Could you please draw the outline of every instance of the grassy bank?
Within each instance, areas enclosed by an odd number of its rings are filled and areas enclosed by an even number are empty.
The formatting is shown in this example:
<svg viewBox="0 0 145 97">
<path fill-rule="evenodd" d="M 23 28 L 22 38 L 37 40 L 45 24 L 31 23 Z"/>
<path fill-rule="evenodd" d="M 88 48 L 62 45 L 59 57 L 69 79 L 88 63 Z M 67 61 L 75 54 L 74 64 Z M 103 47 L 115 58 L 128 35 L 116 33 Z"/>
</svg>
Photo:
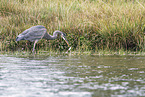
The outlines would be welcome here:
<svg viewBox="0 0 145 97">
<path fill-rule="evenodd" d="M 1 51 L 31 51 L 33 44 L 28 41 L 24 41 L 16 42 L 15 40 L 17 35 L 21 33 L 26 29 L 32 26 L 37 25 L 44 25 L 48 29 L 48 33 L 51 34 L 56 30 L 61 30 L 67 34 L 67 38 L 72 47 L 72 50 L 80 52 L 87 51 L 112 50 L 117 51 L 121 50 L 144 51 L 145 43 L 144 45 L 145 21 L 145 0 L 72 0 L 15 0 L 1 0 L 0 3 L 0 47 Z M 53 50 L 58 50 L 60 51 L 68 49 L 67 44 L 63 40 L 59 39 L 58 40 L 50 41 L 43 40 L 39 41 L 35 48 L 38 50 L 50 51 Z"/>
</svg>

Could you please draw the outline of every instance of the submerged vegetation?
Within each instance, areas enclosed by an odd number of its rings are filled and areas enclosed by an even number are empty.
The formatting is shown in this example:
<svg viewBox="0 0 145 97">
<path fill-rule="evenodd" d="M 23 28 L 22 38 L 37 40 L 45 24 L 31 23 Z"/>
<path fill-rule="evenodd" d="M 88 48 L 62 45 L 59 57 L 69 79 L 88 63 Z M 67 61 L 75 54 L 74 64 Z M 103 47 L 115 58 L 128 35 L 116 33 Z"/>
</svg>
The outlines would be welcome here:
<svg viewBox="0 0 145 97">
<path fill-rule="evenodd" d="M 31 51 L 34 44 L 28 41 L 24 41 L 16 42 L 16 37 L 25 30 L 33 26 L 38 25 L 42 25 L 46 27 L 49 34 L 52 34 L 56 30 L 61 30 L 67 34 L 67 39 L 72 47 L 72 50 L 80 52 L 91 51 L 95 51 L 95 52 L 99 51 L 108 50 L 118 51 L 123 50 L 128 51 L 126 50 L 137 51 L 144 51 L 145 47 L 145 36 L 144 38 L 145 30 L 145 0 L 1 0 L 0 3 L 0 47 L 1 51 Z M 36 50 L 41 51 L 53 51 L 58 50 L 60 51 L 68 49 L 67 44 L 61 39 L 53 41 L 40 40 L 36 46 Z"/>
</svg>

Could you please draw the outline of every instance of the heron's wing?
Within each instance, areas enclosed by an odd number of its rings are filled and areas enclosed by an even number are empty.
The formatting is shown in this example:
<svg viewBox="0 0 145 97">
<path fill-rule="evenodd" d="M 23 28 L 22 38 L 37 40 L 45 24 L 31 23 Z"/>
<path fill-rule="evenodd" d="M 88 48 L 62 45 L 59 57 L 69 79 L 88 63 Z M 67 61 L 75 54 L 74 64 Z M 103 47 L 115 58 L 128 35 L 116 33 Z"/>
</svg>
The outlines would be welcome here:
<svg viewBox="0 0 145 97">
<path fill-rule="evenodd" d="M 27 29 L 23 32 L 17 36 L 16 41 L 24 40 L 28 40 L 34 42 L 32 41 L 38 40 L 42 38 L 43 38 L 44 34 L 47 33 L 47 30 L 44 26 L 40 25 L 36 25 L 38 26 L 34 26 L 28 29 Z"/>
<path fill-rule="evenodd" d="M 38 40 L 43 38 L 44 34 L 48 32 L 47 31 L 45 28 L 40 28 L 42 29 L 36 29 L 30 30 L 27 32 L 23 32 L 24 38 L 24 40 L 28 40 L 33 42 L 34 40 Z"/>
</svg>

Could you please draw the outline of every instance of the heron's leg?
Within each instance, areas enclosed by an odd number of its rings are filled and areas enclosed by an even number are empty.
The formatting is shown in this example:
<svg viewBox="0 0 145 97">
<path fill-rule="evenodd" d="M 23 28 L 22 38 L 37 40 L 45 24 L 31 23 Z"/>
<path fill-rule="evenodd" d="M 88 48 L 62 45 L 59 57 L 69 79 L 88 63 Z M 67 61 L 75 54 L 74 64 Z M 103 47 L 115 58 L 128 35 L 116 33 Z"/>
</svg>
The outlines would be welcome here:
<svg viewBox="0 0 145 97">
<path fill-rule="evenodd" d="M 27 52 L 29 50 L 27 42 L 26 43 Z"/>
<path fill-rule="evenodd" d="M 34 53 L 36 42 L 37 44 L 38 40 L 35 40 L 33 48 L 33 51 L 32 52 Z"/>
</svg>

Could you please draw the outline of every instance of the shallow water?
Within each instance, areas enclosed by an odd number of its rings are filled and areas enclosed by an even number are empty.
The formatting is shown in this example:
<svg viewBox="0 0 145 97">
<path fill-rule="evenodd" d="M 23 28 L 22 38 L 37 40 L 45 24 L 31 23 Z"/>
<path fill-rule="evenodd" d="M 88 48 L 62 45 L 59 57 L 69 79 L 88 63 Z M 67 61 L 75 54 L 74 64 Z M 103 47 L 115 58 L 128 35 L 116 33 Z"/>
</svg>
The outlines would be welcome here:
<svg viewBox="0 0 145 97">
<path fill-rule="evenodd" d="M 137 56 L 59 56 L 55 57 L 49 56 L 34 56 L 36 57 L 30 56 L 26 57 L 18 56 L 7 56 L 1 55 L 0 58 L 0 96 L 5 97 L 117 97 L 132 97 L 145 96 L 145 57 Z"/>
</svg>

